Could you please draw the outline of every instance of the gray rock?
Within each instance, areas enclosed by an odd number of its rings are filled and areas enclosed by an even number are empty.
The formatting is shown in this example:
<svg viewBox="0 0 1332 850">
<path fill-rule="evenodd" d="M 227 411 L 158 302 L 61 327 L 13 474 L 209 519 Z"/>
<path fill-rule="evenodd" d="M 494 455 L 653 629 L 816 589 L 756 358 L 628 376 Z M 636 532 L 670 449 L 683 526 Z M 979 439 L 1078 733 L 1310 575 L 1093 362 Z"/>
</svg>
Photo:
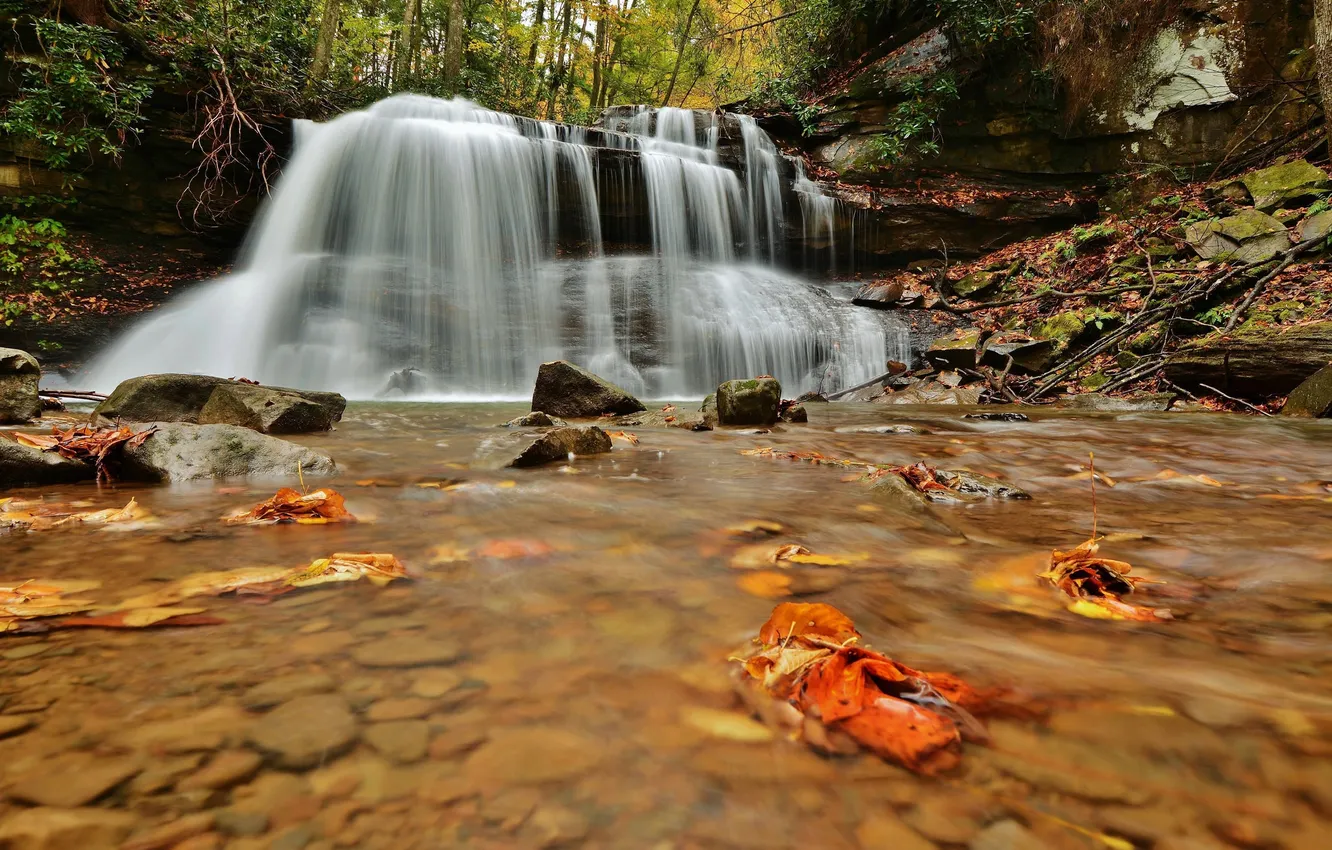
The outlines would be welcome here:
<svg viewBox="0 0 1332 850">
<path fill-rule="evenodd" d="M 80 461 L 67 459 L 54 452 L 46 452 L 0 437 L 0 489 L 30 485 L 35 486 L 70 483 L 94 479 L 96 468 Z"/>
<path fill-rule="evenodd" d="M 875 397 L 874 402 L 890 404 L 934 405 L 974 405 L 978 403 L 983 389 L 980 385 L 965 387 L 949 387 L 937 381 L 917 381 L 905 389 Z"/>
<path fill-rule="evenodd" d="M 1163 412 L 1169 409 L 1177 397 L 1174 393 L 1141 393 L 1120 397 L 1111 396 L 1100 393 L 1083 393 L 1059 400 L 1058 406 L 1076 410 L 1082 410 L 1108 412 Z"/>
<path fill-rule="evenodd" d="M 781 421 L 789 423 L 808 423 L 808 413 L 805 407 L 800 404 L 791 404 L 781 410 L 780 417 Z"/>
<path fill-rule="evenodd" d="M 709 429 L 713 429 L 718 426 L 719 420 L 716 399 L 716 394 L 710 394 L 705 397 L 699 410 L 702 422 Z"/>
<path fill-rule="evenodd" d="M 782 390 L 779 382 L 770 376 L 753 379 L 727 381 L 718 386 L 716 393 L 716 402 L 719 424 L 740 426 L 747 425 L 771 425 L 778 421 Z"/>
<path fill-rule="evenodd" d="M 384 638 L 359 645 L 352 651 L 352 658 L 363 666 L 374 668 L 407 668 L 447 664 L 457 661 L 464 655 L 461 646 L 452 641 L 408 635 Z"/>
<path fill-rule="evenodd" d="M 1332 209 L 1312 215 L 1303 220 L 1298 227 L 1298 241 L 1303 242 L 1324 239 L 1332 234 Z"/>
<path fill-rule="evenodd" d="M 228 424 L 247 428 L 267 434 L 294 434 L 329 431 L 347 402 L 340 395 L 341 403 L 318 403 L 302 394 L 286 390 L 238 383 L 217 385 L 196 420 L 201 424 Z"/>
<path fill-rule="evenodd" d="M 1008 367 L 1009 358 L 1012 362 L 1012 373 L 1017 374 L 1036 374 L 1044 372 L 1053 365 L 1059 350 L 1059 345 L 1055 340 L 1044 339 L 1040 340 L 1000 333 L 986 342 L 982 356 L 982 363 L 1000 371 Z"/>
<path fill-rule="evenodd" d="M 278 387 L 263 387 L 211 376 L 180 374 L 158 374 L 132 378 L 122 382 L 94 411 L 94 417 L 103 421 L 114 420 L 200 423 L 201 414 L 218 388 L 247 388 L 292 394 L 325 408 L 331 423 L 340 420 L 347 401 L 339 394 Z"/>
<path fill-rule="evenodd" d="M 1241 262 L 1251 264 L 1265 262 L 1291 246 L 1289 234 L 1284 224 L 1275 218 L 1255 210 L 1246 210 L 1227 218 L 1199 222 L 1189 226 L 1186 231 L 1186 241 L 1202 258 Z"/>
<path fill-rule="evenodd" d="M 610 452 L 612 447 L 610 436 L 597 426 L 555 428 L 538 437 L 517 456 L 508 466 L 519 468 L 532 467 L 567 459 L 571 455 L 589 455 Z"/>
<path fill-rule="evenodd" d="M 936 476 L 940 481 L 953 488 L 960 493 L 978 495 L 993 498 L 1016 499 L 1031 499 L 1030 493 L 990 477 L 960 470 L 937 470 Z"/>
<path fill-rule="evenodd" d="M 540 364 L 532 399 L 532 411 L 543 411 L 552 416 L 579 418 L 596 417 L 606 413 L 619 414 L 635 413 L 647 409 L 640 401 L 621 388 L 567 361 L 561 360 Z"/>
<path fill-rule="evenodd" d="M 139 819 L 129 812 L 98 808 L 77 808 L 73 809 L 40 807 L 13 810 L 0 823 L 0 846 L 12 850 L 111 850 L 119 846 L 135 827 Z"/>
<path fill-rule="evenodd" d="M 280 767 L 298 770 L 307 770 L 329 761 L 349 748 L 355 742 L 357 735 L 357 722 L 340 696 L 328 694 L 302 696 L 285 703 L 266 715 L 252 727 L 249 733 L 249 741 L 260 750 L 271 754 Z"/>
<path fill-rule="evenodd" d="M 871 281 L 862 286 L 853 300 L 853 304 L 878 309 L 894 309 L 900 306 L 905 294 L 904 286 L 901 282 L 891 281 Z"/>
<path fill-rule="evenodd" d="M 985 421 L 1012 422 L 1026 422 L 1031 420 L 1026 414 L 1015 412 L 983 412 L 966 414 L 962 418 Z"/>
<path fill-rule="evenodd" d="M 537 410 L 510 420 L 502 426 L 507 428 L 524 427 L 563 427 L 567 425 L 566 421 L 550 416 L 542 411 Z"/>
<path fill-rule="evenodd" d="M 911 513 L 928 513 L 928 500 L 917 490 L 896 473 L 888 473 L 877 478 L 871 486 L 871 491 L 876 498 L 886 502 L 898 509 Z"/>
<path fill-rule="evenodd" d="M 977 352 L 980 342 L 980 331 L 975 329 L 962 328 L 945 337 L 936 338 L 930 345 L 924 356 L 929 363 L 940 368 L 954 370 L 961 368 L 975 369 L 977 365 Z"/>
<path fill-rule="evenodd" d="M 0 424 L 20 424 L 29 422 L 40 415 L 42 407 L 38 392 L 41 371 L 38 362 L 28 353 L 20 350 L 0 347 Z"/>
<path fill-rule="evenodd" d="M 1288 202 L 1322 195 L 1332 184 L 1326 172 L 1303 160 L 1297 160 L 1263 169 L 1246 174 L 1240 180 L 1253 198 L 1254 205 L 1258 210 L 1267 211 L 1277 209 Z"/>
<path fill-rule="evenodd" d="M 1332 418 L 1332 365 L 1328 365 L 1318 371 L 1303 382 L 1292 392 L 1281 411 L 1281 415 L 1309 418 Z"/>
<path fill-rule="evenodd" d="M 336 467 L 332 459 L 322 452 L 232 425 L 197 425 L 181 422 L 158 422 L 156 432 L 137 448 L 126 448 L 121 473 L 124 478 L 169 482 L 240 476 L 293 479 L 302 476 L 322 476 L 334 474 Z"/>
<path fill-rule="evenodd" d="M 419 761 L 426 756 L 429 739 L 429 724 L 423 720 L 401 720 L 370 724 L 363 736 L 365 741 L 382 755 L 393 761 L 405 764 Z"/>
</svg>

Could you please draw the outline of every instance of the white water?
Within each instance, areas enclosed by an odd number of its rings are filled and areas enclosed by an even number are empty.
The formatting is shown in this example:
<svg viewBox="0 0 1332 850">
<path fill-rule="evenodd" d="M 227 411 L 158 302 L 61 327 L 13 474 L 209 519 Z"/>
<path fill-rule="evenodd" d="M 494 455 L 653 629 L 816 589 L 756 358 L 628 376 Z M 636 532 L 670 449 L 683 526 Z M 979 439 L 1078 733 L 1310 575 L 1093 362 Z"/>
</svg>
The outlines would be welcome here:
<svg viewBox="0 0 1332 850">
<path fill-rule="evenodd" d="M 91 364 L 79 381 L 103 391 L 131 375 L 173 371 L 253 378 L 266 383 L 336 390 L 356 399 L 375 395 L 393 371 L 411 366 L 426 372 L 433 396 L 514 397 L 527 394 L 539 363 L 563 356 L 647 396 L 699 396 L 723 379 L 773 373 L 792 395 L 804 389 L 834 390 L 878 375 L 887 359 L 905 359 L 903 334 L 886 330 L 883 317 L 852 308 L 813 285 L 772 268 L 784 224 L 776 149 L 752 120 L 742 123 L 747 164 L 744 178 L 718 163 L 718 122 L 697 128 L 693 111 L 671 109 L 635 114 L 630 129 L 637 139 L 609 137 L 609 145 L 637 149 L 652 225 L 652 256 L 605 256 L 594 155 L 584 130 L 485 111 L 465 101 L 401 95 L 327 123 L 301 127 L 298 150 L 253 229 L 236 274 L 210 282 L 142 321 Z M 579 251 L 556 257 L 559 233 L 576 235 Z"/>
</svg>

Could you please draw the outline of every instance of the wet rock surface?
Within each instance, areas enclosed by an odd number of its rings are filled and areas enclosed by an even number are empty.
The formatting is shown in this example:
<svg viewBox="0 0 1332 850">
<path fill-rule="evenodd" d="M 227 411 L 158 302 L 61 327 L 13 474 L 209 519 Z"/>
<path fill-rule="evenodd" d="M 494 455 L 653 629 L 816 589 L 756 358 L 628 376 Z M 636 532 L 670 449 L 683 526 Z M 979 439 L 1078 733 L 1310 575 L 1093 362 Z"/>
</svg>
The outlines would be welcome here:
<svg viewBox="0 0 1332 850">
<path fill-rule="evenodd" d="M 196 425 L 179 422 L 143 423 L 155 426 L 157 431 L 137 448 L 125 448 L 123 469 L 125 477 L 139 480 L 173 482 L 232 477 L 288 479 L 302 475 L 315 477 L 332 475 L 336 468 L 332 458 L 322 452 L 233 425 Z"/>
<path fill-rule="evenodd" d="M 508 421 L 502 426 L 507 428 L 526 427 L 563 427 L 567 425 L 566 421 L 550 416 L 542 411 L 537 410 Z"/>
<path fill-rule="evenodd" d="M 1215 335 L 1204 337 L 1183 347 L 1167 360 L 1165 371 L 1167 378 L 1189 389 L 1200 389 L 1204 383 L 1227 393 L 1245 398 L 1259 398 L 1290 393 L 1311 375 L 1332 361 L 1332 322 L 1320 321 L 1282 329 L 1266 328 L 1241 328 L 1223 337 Z"/>
<path fill-rule="evenodd" d="M 725 382 L 718 386 L 715 396 L 718 422 L 722 425 L 742 426 L 751 425 L 771 425 L 778 421 L 781 398 L 781 385 L 775 378 L 761 377 L 755 379 L 733 380 Z"/>
<path fill-rule="evenodd" d="M 314 426 L 339 421 L 346 406 L 346 399 L 337 393 L 321 392 L 255 385 L 239 381 L 209 376 L 182 374 L 157 374 L 123 380 L 94 411 L 94 418 L 104 423 L 119 420 L 138 422 L 182 422 L 199 424 L 216 391 L 222 390 L 217 402 L 211 409 L 212 423 L 240 425 L 257 429 Z M 327 430 L 327 427 L 307 427 L 310 431 Z M 294 429 L 272 433 L 298 433 Z"/>
<path fill-rule="evenodd" d="M 331 405 L 321 404 L 295 392 L 273 388 L 231 383 L 216 387 L 198 416 L 198 424 L 225 424 L 241 426 L 266 434 L 297 434 L 330 430 L 343 411 Z"/>
<path fill-rule="evenodd" d="M 611 438 L 598 426 L 566 427 L 552 429 L 536 439 L 508 464 L 515 468 L 533 467 L 567 459 L 571 456 L 592 455 L 610 452 L 612 448 Z"/>
<path fill-rule="evenodd" d="M 1281 411 L 1282 415 L 1304 418 L 1325 418 L 1332 417 L 1332 365 L 1328 365 L 1310 376 L 1293 391 Z"/>
<path fill-rule="evenodd" d="M 40 416 L 42 408 L 38 393 L 41 370 L 37 360 L 26 352 L 18 349 L 0 347 L 0 425 L 26 423 Z"/>
<path fill-rule="evenodd" d="M 531 409 L 544 412 L 551 416 L 575 418 L 591 418 L 606 414 L 629 414 L 645 410 L 644 405 L 623 389 L 568 361 L 561 360 L 541 364 L 534 388 Z"/>
<path fill-rule="evenodd" d="M 63 484 L 91 480 L 95 477 L 95 467 L 80 461 L 67 459 L 54 452 L 47 452 L 17 443 L 0 435 L 0 488 L 16 487 L 28 485 L 44 485 Z"/>
</svg>

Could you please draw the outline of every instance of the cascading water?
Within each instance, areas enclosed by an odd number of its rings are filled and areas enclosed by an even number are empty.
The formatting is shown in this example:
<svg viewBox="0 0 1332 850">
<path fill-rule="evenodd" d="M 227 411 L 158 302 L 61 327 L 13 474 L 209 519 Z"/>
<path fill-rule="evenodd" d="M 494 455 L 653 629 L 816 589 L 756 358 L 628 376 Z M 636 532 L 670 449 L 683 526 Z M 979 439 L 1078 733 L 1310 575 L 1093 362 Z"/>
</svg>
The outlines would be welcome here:
<svg viewBox="0 0 1332 850">
<path fill-rule="evenodd" d="M 411 366 L 429 375 L 432 396 L 513 398 L 527 394 L 539 363 L 563 356 L 643 395 L 661 397 L 699 396 L 725 378 L 773 373 L 791 390 L 834 389 L 872 378 L 887 359 L 904 359 L 905 336 L 880 316 L 852 309 L 820 288 L 775 269 L 784 223 L 778 153 L 756 124 L 742 119 L 743 178 L 718 160 L 719 122 L 699 128 L 693 110 L 665 109 L 634 114 L 624 135 L 529 120 L 481 109 L 465 101 L 401 95 L 322 125 L 302 125 L 296 154 L 254 228 L 237 273 L 210 283 L 142 322 L 93 363 L 80 380 L 102 389 L 133 375 L 171 370 L 248 377 L 267 383 L 336 390 L 363 399 L 382 389 L 389 372 Z M 607 256 L 603 243 L 598 150 L 635 158 L 652 231 L 650 256 Z"/>
</svg>

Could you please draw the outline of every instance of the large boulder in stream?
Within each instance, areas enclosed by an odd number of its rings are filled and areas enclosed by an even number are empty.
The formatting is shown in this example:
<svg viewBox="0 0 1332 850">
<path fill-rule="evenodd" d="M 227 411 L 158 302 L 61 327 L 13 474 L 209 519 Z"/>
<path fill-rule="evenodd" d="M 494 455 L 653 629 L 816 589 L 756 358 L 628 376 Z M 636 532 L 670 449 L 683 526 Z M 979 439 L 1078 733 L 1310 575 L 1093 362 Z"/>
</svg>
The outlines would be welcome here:
<svg viewBox="0 0 1332 850">
<path fill-rule="evenodd" d="M 1281 411 L 1281 415 L 1305 418 L 1332 418 L 1332 365 L 1328 365 L 1316 372 L 1297 387 L 1290 395 Z"/>
<path fill-rule="evenodd" d="M 595 426 L 580 427 L 557 427 L 538 437 L 519 454 L 508 466 L 519 468 L 532 467 L 554 462 L 567 460 L 571 455 L 590 455 L 610 452 L 612 448 L 611 438 L 600 428 Z"/>
<path fill-rule="evenodd" d="M 197 420 L 199 424 L 229 424 L 252 429 L 265 434 L 294 434 L 329 431 L 347 403 L 339 395 L 340 405 L 330 400 L 320 403 L 308 395 L 294 391 L 235 382 L 229 382 L 217 386 L 210 395 Z"/>
<path fill-rule="evenodd" d="M 737 426 L 772 425 L 778 421 L 782 395 L 781 385 L 775 378 L 765 376 L 753 379 L 727 381 L 718 386 L 715 399 L 718 420 L 720 424 Z"/>
<path fill-rule="evenodd" d="M 1165 366 L 1165 375 L 1170 381 L 1190 389 L 1206 389 L 1203 385 L 1236 396 L 1261 399 L 1290 393 L 1313 374 L 1332 362 L 1332 320 L 1291 326 L 1242 328 L 1228 335 L 1212 334 L 1194 341 L 1171 356 Z"/>
<path fill-rule="evenodd" d="M 19 424 L 28 422 L 39 416 L 42 408 L 38 393 L 41 370 L 37 360 L 26 352 L 17 349 L 0 348 L 0 424 Z"/>
<path fill-rule="evenodd" d="M 602 378 L 565 360 L 541 363 L 534 389 L 531 409 L 556 417 L 585 418 L 597 417 L 607 413 L 621 415 L 645 411 L 645 407 L 639 400 L 621 388 Z"/>
<path fill-rule="evenodd" d="M 331 475 L 337 470 L 333 460 L 325 453 L 237 426 L 220 424 L 199 425 L 177 422 L 160 422 L 134 425 L 136 431 L 154 424 L 158 430 L 138 448 L 125 448 L 121 473 L 126 479 L 168 482 L 234 477 L 253 477 L 283 480 Z"/>
<path fill-rule="evenodd" d="M 95 467 L 80 461 L 67 459 L 54 452 L 46 452 L 0 437 L 0 490 L 14 487 L 52 485 L 91 480 L 95 477 Z"/>
<path fill-rule="evenodd" d="M 120 420 L 138 422 L 184 422 L 200 424 L 226 424 L 279 433 L 327 430 L 342 417 L 347 399 L 336 393 L 270 387 L 210 376 L 182 374 L 158 374 L 126 379 L 94 410 L 94 418 L 101 422 Z M 311 405 L 320 407 L 323 412 L 313 412 Z M 209 418 L 205 421 L 204 410 L 209 409 Z"/>
</svg>

